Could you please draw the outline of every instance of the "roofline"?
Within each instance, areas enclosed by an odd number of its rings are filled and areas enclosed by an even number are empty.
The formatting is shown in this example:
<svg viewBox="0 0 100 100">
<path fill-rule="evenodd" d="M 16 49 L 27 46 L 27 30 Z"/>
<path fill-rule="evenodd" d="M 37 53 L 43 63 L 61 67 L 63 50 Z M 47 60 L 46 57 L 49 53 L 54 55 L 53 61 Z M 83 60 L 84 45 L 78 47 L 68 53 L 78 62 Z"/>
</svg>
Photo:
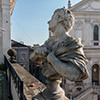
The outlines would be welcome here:
<svg viewBox="0 0 100 100">
<path fill-rule="evenodd" d="M 81 0 L 81 1 L 77 3 L 70 8 L 70 10 L 73 10 L 85 2 L 89 0 Z"/>
<path fill-rule="evenodd" d="M 13 41 L 24 46 L 29 48 L 30 47 L 26 45 L 16 41 L 14 40 L 10 40 Z"/>
</svg>

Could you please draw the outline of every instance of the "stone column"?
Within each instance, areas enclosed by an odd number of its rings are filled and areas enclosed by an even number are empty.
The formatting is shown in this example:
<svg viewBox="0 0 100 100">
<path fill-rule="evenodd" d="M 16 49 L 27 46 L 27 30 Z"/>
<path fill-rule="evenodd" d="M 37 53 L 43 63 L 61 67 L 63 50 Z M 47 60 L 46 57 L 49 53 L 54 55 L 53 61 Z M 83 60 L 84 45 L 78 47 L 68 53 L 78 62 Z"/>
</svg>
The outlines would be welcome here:
<svg viewBox="0 0 100 100">
<path fill-rule="evenodd" d="M 0 65 L 1 64 L 3 63 L 3 36 L 2 23 L 2 8 L 0 4 Z M 1 4 L 1 0 L 0 1 Z"/>
<path fill-rule="evenodd" d="M 60 87 L 61 80 L 47 80 L 47 88 L 42 92 L 44 93 L 42 93 L 46 100 L 69 100 L 65 95 L 65 94 L 64 90 Z"/>
<path fill-rule="evenodd" d="M 8 50 L 11 48 L 11 36 L 10 32 L 11 34 L 10 29 L 10 23 L 11 25 L 10 18 L 10 0 L 2 0 L 1 6 L 2 10 L 2 28 L 5 30 L 1 33 L 3 33 L 3 38 L 2 36 L 3 42 L 3 54 L 6 55 Z"/>
</svg>

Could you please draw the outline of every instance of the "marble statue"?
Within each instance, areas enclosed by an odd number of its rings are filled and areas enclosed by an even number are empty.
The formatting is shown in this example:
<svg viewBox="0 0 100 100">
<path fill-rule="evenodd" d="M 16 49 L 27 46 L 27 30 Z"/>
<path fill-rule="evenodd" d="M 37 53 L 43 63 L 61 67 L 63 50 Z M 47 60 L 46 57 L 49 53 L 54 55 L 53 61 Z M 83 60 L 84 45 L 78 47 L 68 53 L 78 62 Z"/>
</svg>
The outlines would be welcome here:
<svg viewBox="0 0 100 100">
<path fill-rule="evenodd" d="M 84 54 L 83 50 L 83 46 L 80 39 L 76 39 L 73 37 L 69 35 L 69 32 L 72 28 L 74 24 L 74 17 L 73 13 L 69 10 L 65 8 L 60 8 L 62 9 L 57 9 L 54 13 L 50 21 L 48 22 L 50 31 L 53 32 L 53 36 L 46 41 L 43 45 L 37 48 L 31 56 L 31 60 L 34 60 L 38 62 L 42 62 L 43 67 L 42 70 L 43 75 L 46 77 L 47 87 L 43 92 L 42 95 L 45 99 L 46 100 L 69 100 L 65 95 L 64 91 L 63 90 L 60 86 L 60 84 L 62 81 L 62 77 L 63 77 L 71 81 L 81 81 L 87 78 L 88 76 L 88 74 L 86 66 L 88 61 L 87 60 Z"/>
</svg>

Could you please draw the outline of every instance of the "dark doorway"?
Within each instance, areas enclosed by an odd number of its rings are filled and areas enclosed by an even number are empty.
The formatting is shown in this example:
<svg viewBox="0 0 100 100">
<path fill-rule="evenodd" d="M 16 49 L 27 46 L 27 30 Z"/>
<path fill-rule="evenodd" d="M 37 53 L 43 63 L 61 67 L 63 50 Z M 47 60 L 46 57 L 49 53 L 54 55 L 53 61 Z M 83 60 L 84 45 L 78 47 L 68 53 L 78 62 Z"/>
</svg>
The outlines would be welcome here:
<svg viewBox="0 0 100 100">
<path fill-rule="evenodd" d="M 99 67 L 96 63 L 94 66 L 93 64 L 92 71 L 92 84 L 95 85 L 99 85 Z"/>
<path fill-rule="evenodd" d="M 98 95 L 98 100 L 100 100 L 100 95 Z"/>
</svg>

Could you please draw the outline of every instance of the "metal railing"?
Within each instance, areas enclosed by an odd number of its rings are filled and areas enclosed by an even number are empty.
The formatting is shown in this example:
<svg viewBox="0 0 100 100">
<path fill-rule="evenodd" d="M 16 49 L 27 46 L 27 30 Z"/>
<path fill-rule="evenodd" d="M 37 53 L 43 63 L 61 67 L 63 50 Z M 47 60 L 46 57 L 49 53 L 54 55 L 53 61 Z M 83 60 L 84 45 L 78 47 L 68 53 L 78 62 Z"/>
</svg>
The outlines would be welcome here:
<svg viewBox="0 0 100 100">
<path fill-rule="evenodd" d="M 8 60 L 5 55 L 4 57 L 4 62 L 6 73 L 6 78 L 8 79 L 9 85 L 9 90 L 11 95 L 12 95 L 11 92 L 11 81 L 12 81 L 15 87 L 15 89 L 19 98 L 19 100 L 24 100 L 23 87 L 23 81 L 22 80 L 12 65 Z"/>
</svg>

